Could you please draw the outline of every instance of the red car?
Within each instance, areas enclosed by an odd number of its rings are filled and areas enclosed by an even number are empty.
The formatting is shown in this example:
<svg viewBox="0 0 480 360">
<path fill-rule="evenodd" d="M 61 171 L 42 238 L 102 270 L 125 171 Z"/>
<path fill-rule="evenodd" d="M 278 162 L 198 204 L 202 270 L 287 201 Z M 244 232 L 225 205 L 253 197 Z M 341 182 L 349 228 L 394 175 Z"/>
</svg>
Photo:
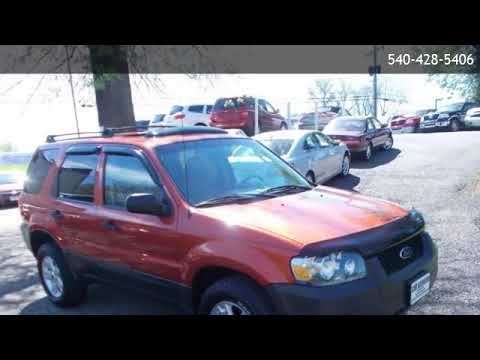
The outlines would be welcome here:
<svg viewBox="0 0 480 360">
<path fill-rule="evenodd" d="M 4 206 L 10 204 L 16 203 L 19 197 L 22 190 L 23 185 L 22 180 L 20 175 L 16 173 L 0 173 L 0 206 Z"/>
<path fill-rule="evenodd" d="M 436 110 L 432 109 L 426 109 L 424 110 L 419 110 L 413 113 L 402 115 L 397 116 L 391 119 L 389 123 L 389 127 L 391 128 L 393 133 L 414 133 L 418 131 L 419 126 L 422 116 Z"/>
<path fill-rule="evenodd" d="M 225 129 L 241 129 L 249 136 L 255 135 L 255 131 L 254 127 L 255 121 L 255 98 L 246 96 L 240 96 L 242 97 L 222 98 L 217 100 L 214 105 L 210 118 L 210 126 Z M 288 128 L 288 124 L 286 119 L 280 115 L 278 109 L 276 109 L 267 101 L 263 99 L 258 99 L 259 115 L 258 113 L 259 131 L 262 132 L 277 130 L 284 130 Z"/>
<path fill-rule="evenodd" d="M 28 170 L 28 179 L 20 199 L 21 227 L 24 241 L 37 260 L 40 279 L 50 301 L 59 306 L 72 306 L 84 300 L 89 283 L 105 282 L 142 291 L 180 306 L 188 312 L 217 315 L 282 314 L 393 314 L 417 302 L 428 293 L 437 276 L 437 248 L 424 228 L 424 219 L 418 211 L 404 209 L 396 204 L 329 187 L 315 187 L 286 162 L 254 139 L 230 134 L 220 129 L 196 126 L 179 128 L 159 128 L 146 131 L 116 132 L 112 130 L 96 136 L 59 141 L 53 136 L 36 151 Z"/>
<path fill-rule="evenodd" d="M 347 116 L 343 117 L 337 117 L 330 121 L 322 132 L 334 139 L 344 142 L 350 150 L 352 154 L 360 154 L 366 161 L 370 160 L 375 149 L 380 148 L 384 150 L 390 150 L 393 146 L 393 140 L 392 131 L 386 125 L 382 125 L 378 120 L 372 117 L 362 117 Z"/>
</svg>

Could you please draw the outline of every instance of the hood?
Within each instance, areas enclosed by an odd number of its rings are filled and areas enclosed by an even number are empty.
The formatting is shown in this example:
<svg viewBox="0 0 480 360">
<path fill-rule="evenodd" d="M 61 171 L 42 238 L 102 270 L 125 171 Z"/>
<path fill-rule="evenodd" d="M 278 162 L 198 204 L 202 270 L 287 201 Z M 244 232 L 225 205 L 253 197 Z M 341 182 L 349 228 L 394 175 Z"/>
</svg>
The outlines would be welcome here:
<svg viewBox="0 0 480 360">
<path fill-rule="evenodd" d="M 258 229 L 281 237 L 301 247 L 338 238 L 343 238 L 377 228 L 408 216 L 408 211 L 392 203 L 367 197 L 354 193 L 322 186 L 318 186 L 315 190 L 242 204 L 231 204 L 201 209 L 198 210 L 208 216 L 213 217 L 220 221 L 227 219 L 233 219 L 235 225 Z"/>
<path fill-rule="evenodd" d="M 12 183 L 14 184 L 0 184 L 0 192 L 18 191 L 21 191 L 23 187 L 22 184 Z"/>
</svg>

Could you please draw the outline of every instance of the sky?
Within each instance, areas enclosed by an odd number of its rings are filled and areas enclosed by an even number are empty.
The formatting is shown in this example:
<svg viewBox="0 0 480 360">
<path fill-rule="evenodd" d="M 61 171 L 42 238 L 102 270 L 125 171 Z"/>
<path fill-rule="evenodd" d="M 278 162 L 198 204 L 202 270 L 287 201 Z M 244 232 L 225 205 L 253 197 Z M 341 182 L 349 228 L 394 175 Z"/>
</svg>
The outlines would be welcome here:
<svg viewBox="0 0 480 360">
<path fill-rule="evenodd" d="M 235 96 L 246 94 L 265 98 L 285 116 L 289 102 L 291 114 L 312 111 L 314 104 L 309 100 L 309 89 L 314 86 L 315 80 L 323 78 L 342 79 L 356 87 L 371 84 L 372 78 L 367 74 L 250 74 L 202 76 L 193 78 L 184 74 L 154 75 L 131 75 L 132 96 L 136 120 L 151 120 L 155 114 L 167 113 L 173 104 L 214 103 L 218 97 Z M 43 142 L 48 134 L 75 132 L 76 124 L 71 90 L 68 75 L 38 74 L 30 75 L 14 74 L 0 75 L 0 143 L 11 142 L 21 151 L 30 152 Z M 392 104 L 396 111 L 409 112 L 416 109 L 434 107 L 435 98 L 447 98 L 448 94 L 433 81 L 428 81 L 427 75 L 417 74 L 404 74 L 400 75 L 379 75 L 394 87 L 399 89 L 407 96 L 407 102 L 401 105 Z M 98 131 L 98 120 L 94 94 L 89 76 L 74 74 L 72 78 L 80 131 Z M 462 100 L 455 96 L 444 102 Z"/>
</svg>

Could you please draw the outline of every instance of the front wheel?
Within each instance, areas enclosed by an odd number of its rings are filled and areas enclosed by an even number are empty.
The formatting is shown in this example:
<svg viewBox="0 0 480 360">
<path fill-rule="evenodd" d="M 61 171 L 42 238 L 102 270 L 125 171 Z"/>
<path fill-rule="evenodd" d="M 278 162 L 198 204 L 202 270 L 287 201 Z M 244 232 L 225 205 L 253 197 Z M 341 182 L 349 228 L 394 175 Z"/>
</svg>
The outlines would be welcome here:
<svg viewBox="0 0 480 360">
<path fill-rule="evenodd" d="M 450 126 L 450 130 L 451 132 L 455 132 L 459 130 L 460 130 L 460 125 L 458 121 L 459 120 L 453 119 L 451 122 Z"/>
<path fill-rule="evenodd" d="M 41 246 L 38 252 L 37 258 L 38 262 L 38 269 L 41 282 L 50 301 L 56 305 L 62 307 L 67 307 L 77 305 L 85 298 L 87 287 L 81 280 L 76 278 L 69 268 L 60 249 L 53 245 L 48 243 Z"/>
<path fill-rule="evenodd" d="M 349 158 L 348 154 L 345 154 L 343 159 L 342 162 L 341 176 L 344 177 L 348 175 L 350 170 L 350 156 Z"/>
<path fill-rule="evenodd" d="M 208 288 L 202 296 L 198 310 L 198 313 L 202 315 L 266 315 L 273 314 L 273 308 L 270 303 L 269 299 L 263 289 L 250 280 L 241 276 L 234 276 L 221 279 Z"/>
</svg>

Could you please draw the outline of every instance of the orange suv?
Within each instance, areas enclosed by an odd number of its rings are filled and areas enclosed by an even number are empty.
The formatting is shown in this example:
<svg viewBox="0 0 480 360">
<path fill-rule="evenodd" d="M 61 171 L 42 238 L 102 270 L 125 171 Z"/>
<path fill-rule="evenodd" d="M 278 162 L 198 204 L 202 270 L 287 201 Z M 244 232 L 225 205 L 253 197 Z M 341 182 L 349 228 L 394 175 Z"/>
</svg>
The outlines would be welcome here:
<svg viewBox="0 0 480 360">
<path fill-rule="evenodd" d="M 429 235 L 424 230 L 424 218 L 416 211 L 408 211 L 392 203 L 324 186 L 315 187 L 285 161 L 253 139 L 231 135 L 221 129 L 202 127 L 153 127 L 146 131 L 135 129 L 112 129 L 90 137 L 49 136 L 45 145 L 40 146 L 32 158 L 20 202 L 20 209 L 23 220 L 21 227 L 25 242 L 37 260 L 41 282 L 50 300 L 60 306 L 71 306 L 83 301 L 90 283 L 105 282 L 142 291 L 177 304 L 190 313 L 229 315 L 265 314 L 385 314 L 396 313 L 416 302 L 428 293 L 437 275 L 437 250 Z"/>
</svg>

